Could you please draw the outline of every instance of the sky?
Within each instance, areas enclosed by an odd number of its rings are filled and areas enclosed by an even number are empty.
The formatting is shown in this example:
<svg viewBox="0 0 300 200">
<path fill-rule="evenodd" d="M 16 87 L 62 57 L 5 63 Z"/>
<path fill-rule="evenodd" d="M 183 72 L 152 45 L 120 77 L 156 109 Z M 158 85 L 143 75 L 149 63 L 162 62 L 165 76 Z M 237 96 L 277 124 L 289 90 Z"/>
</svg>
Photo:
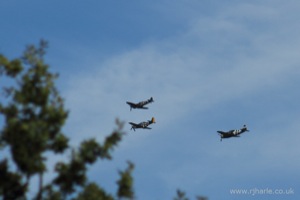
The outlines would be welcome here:
<svg viewBox="0 0 300 200">
<path fill-rule="evenodd" d="M 58 72 L 60 76 L 56 83 L 59 90 L 65 101 L 65 108 L 71 112 L 63 130 L 70 139 L 70 144 L 75 147 L 83 140 L 93 138 L 100 142 L 116 128 L 115 119 L 119 119 L 125 123 L 124 130 L 126 134 L 118 147 L 113 150 L 113 161 L 100 161 L 89 167 L 89 178 L 114 194 L 117 187 L 118 170 L 125 169 L 128 160 L 134 163 L 134 189 L 137 200 L 151 200 L 174 199 L 177 189 L 184 191 L 191 200 L 199 195 L 214 199 L 230 200 L 235 199 L 299 199 L 300 195 L 300 150 L 299 146 L 300 136 L 300 108 L 299 104 L 300 94 L 298 87 L 300 83 L 300 34 L 299 17 L 300 2 L 295 0 L 244 0 L 211 1 L 203 0 L 103 1 L 54 0 L 48 1 L 29 0 L 25 1 L 10 0 L 0 2 L 1 12 L 0 52 L 10 58 L 20 57 L 26 45 L 38 43 L 41 38 L 50 42 L 45 60 L 51 67 L 51 71 Z M 250 131 L 237 138 L 224 139 L 221 143 L 216 130 L 240 129 L 246 123 Z M 138 122 L 150 120 L 154 116 L 156 121 L 151 130 L 141 130 L 131 131 L 128 122 Z M 155 100 L 147 110 L 130 110 L 125 101 L 139 102 L 151 97 Z M 60 159 L 52 155 L 48 158 L 49 168 L 48 181 L 53 177 L 51 166 Z M 242 190 L 249 194 L 236 194 Z"/>
</svg>

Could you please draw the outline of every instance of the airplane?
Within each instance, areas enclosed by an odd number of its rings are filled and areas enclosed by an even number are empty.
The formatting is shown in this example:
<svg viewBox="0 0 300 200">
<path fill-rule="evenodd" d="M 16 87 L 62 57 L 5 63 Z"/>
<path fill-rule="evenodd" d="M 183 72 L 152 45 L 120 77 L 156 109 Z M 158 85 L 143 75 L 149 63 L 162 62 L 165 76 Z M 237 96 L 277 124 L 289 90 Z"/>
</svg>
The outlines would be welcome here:
<svg viewBox="0 0 300 200">
<path fill-rule="evenodd" d="M 125 102 L 130 106 L 130 111 L 133 109 L 138 109 L 136 108 L 141 109 L 148 109 L 148 107 L 144 107 L 145 105 L 150 103 L 154 102 L 153 98 L 151 96 L 151 98 L 145 101 L 142 101 L 138 103 L 127 102 L 129 101 Z"/>
<path fill-rule="evenodd" d="M 130 122 L 128 123 L 132 125 L 132 126 L 130 130 L 134 129 L 132 130 L 136 131 L 134 130 L 140 128 L 145 129 L 150 129 L 152 128 L 148 127 L 150 124 L 155 123 L 155 119 L 153 116 L 152 119 L 147 121 L 148 122 L 141 122 L 137 124 L 132 122 Z"/>
<path fill-rule="evenodd" d="M 216 131 L 218 132 L 220 136 L 220 138 L 221 142 L 223 138 L 238 137 L 240 137 L 240 133 L 241 134 L 247 131 L 248 133 L 249 131 L 246 126 L 245 124 L 241 129 L 231 130 L 226 132 L 222 131 Z"/>
</svg>

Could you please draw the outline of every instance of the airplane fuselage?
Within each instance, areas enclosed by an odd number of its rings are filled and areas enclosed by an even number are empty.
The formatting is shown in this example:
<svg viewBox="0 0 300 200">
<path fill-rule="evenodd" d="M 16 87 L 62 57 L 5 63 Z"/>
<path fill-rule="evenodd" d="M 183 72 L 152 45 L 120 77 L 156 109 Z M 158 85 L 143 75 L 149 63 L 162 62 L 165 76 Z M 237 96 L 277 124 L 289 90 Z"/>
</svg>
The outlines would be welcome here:
<svg viewBox="0 0 300 200">
<path fill-rule="evenodd" d="M 150 121 L 146 122 L 142 122 L 137 124 L 130 122 L 131 126 L 132 124 L 131 130 L 132 128 L 135 132 L 135 129 L 140 129 L 138 128 L 147 129 L 152 129 L 148 127 L 150 125 Z"/>
<path fill-rule="evenodd" d="M 150 129 L 152 128 L 148 127 L 150 124 L 155 123 L 155 120 L 153 116 L 152 119 L 145 122 L 141 122 L 137 124 L 132 122 L 129 122 L 129 123 L 132 127 L 131 126 L 131 130 L 133 129 L 135 132 L 135 129 L 140 129 L 138 128 L 145 129 Z"/>
<path fill-rule="evenodd" d="M 151 98 L 145 101 L 142 101 L 137 103 L 127 102 L 129 101 L 125 102 L 130 106 L 130 110 L 133 109 L 138 109 L 136 108 L 141 109 L 148 109 L 147 107 L 143 107 L 146 105 L 150 103 L 154 102 L 152 96 Z"/>
<path fill-rule="evenodd" d="M 231 130 L 226 132 L 222 131 L 217 131 L 219 134 L 221 138 L 221 142 L 223 138 L 239 137 L 239 135 L 247 131 L 249 131 L 245 125 L 244 126 L 244 127 L 240 129 Z"/>
</svg>

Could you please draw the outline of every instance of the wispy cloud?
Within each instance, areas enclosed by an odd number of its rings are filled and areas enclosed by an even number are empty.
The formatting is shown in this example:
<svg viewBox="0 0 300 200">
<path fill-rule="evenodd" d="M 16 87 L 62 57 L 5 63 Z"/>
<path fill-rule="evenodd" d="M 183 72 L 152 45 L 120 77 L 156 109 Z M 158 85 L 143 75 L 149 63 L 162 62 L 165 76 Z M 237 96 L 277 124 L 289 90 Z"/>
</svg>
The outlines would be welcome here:
<svg viewBox="0 0 300 200">
<path fill-rule="evenodd" d="M 284 126 L 274 122 L 283 115 L 282 108 L 273 109 L 270 115 L 264 111 L 262 116 L 252 114 L 251 122 L 253 126 L 248 142 L 238 143 L 231 141 L 220 146 L 217 137 L 213 138 L 203 134 L 182 137 L 182 126 L 187 126 L 187 131 L 198 131 L 187 122 L 201 123 L 201 131 L 212 131 L 203 124 L 191 117 L 201 117 L 208 112 L 217 113 L 224 118 L 230 118 L 233 114 L 226 109 L 219 110 L 215 108 L 226 107 L 227 103 L 234 102 L 236 108 L 245 102 L 252 106 L 243 110 L 249 113 L 260 113 L 264 106 L 260 102 L 268 102 L 266 106 L 269 110 L 271 104 L 279 105 L 282 98 L 277 92 L 285 93 L 295 105 L 294 98 L 299 97 L 290 85 L 299 84 L 300 64 L 298 57 L 300 42 L 299 27 L 294 19 L 295 7 L 299 6 L 297 2 L 282 6 L 279 0 L 272 4 L 267 0 L 263 3 L 240 3 L 223 7 L 212 15 L 190 14 L 184 31 L 163 39 L 148 41 L 128 51 L 99 60 L 95 52 L 90 52 L 90 59 L 83 65 L 88 67 L 84 74 L 76 74 L 67 81 L 64 94 L 71 112 L 69 123 L 73 139 L 78 140 L 89 137 L 102 138 L 112 130 L 114 118 L 118 116 L 121 120 L 139 122 L 155 116 L 158 122 L 152 127 L 156 134 L 143 134 L 139 132 L 127 138 L 122 145 L 123 151 L 119 155 L 135 158 L 149 173 L 161 179 L 168 187 L 173 188 L 177 182 L 187 184 L 196 176 L 196 186 L 189 185 L 192 189 L 210 180 L 220 165 L 231 174 L 237 178 L 245 169 L 249 170 L 247 175 L 251 174 L 251 169 L 261 174 L 261 169 L 266 169 L 270 161 L 277 170 L 281 170 L 284 162 L 299 154 L 296 143 L 298 127 L 295 123 L 299 118 L 297 106 L 291 116 L 283 119 Z M 139 101 L 151 97 L 156 101 L 149 106 L 151 110 L 143 111 L 129 111 L 126 101 Z M 139 152 L 141 148 L 153 148 L 152 141 L 156 146 L 147 157 L 148 163 L 160 161 L 160 173 L 155 172 L 155 166 L 149 167 L 143 160 L 146 155 Z M 236 109 L 236 119 L 246 114 Z M 295 170 L 299 163 L 294 161 L 290 169 Z M 190 137 L 190 142 L 183 143 L 183 137 Z M 224 178 L 230 178 L 226 174 L 216 173 Z M 199 170 L 208 176 L 199 175 Z M 251 147 L 245 149 L 245 143 Z M 253 152 L 257 155 L 252 160 Z M 266 93 L 270 96 L 260 95 Z M 170 140 L 174 142 L 165 144 Z M 269 127 L 263 127 L 267 123 Z M 181 144 L 180 150 L 177 144 Z"/>
<path fill-rule="evenodd" d="M 297 45 L 288 46 L 286 42 L 273 43 L 275 39 L 268 41 L 269 32 L 259 35 L 260 41 L 264 41 L 264 45 L 259 44 L 255 35 L 248 39 L 251 47 L 245 46 L 245 50 L 237 49 L 233 51 L 230 47 L 234 48 L 240 45 L 240 39 L 234 39 L 240 37 L 240 31 L 236 32 L 236 29 L 232 29 L 232 21 L 222 23 L 211 20 L 208 33 L 204 33 L 200 27 L 198 33 L 193 29 L 182 35 L 175 38 L 159 41 L 141 46 L 134 50 L 109 58 L 103 62 L 93 59 L 85 65 L 90 69 L 85 74 L 76 76 L 68 82 L 67 98 L 69 105 L 74 113 L 82 119 L 94 118 L 107 119 L 117 116 L 126 116 L 124 108 L 126 100 L 138 101 L 152 96 L 160 101 L 153 107 L 154 111 L 163 111 L 162 118 L 166 120 L 181 116 L 192 109 L 203 109 L 208 108 L 216 103 L 261 91 L 282 84 L 295 78 L 294 74 L 299 74 L 297 55 Z M 206 50 L 201 44 L 189 46 L 188 41 L 200 41 L 206 39 L 216 45 Z M 207 34 L 218 32 L 218 39 L 226 41 L 229 34 L 231 39 L 230 43 L 216 42 Z M 221 54 L 227 55 L 227 49 L 232 54 L 227 57 Z M 219 27 L 218 31 L 214 31 L 215 27 Z M 253 54 L 246 55 L 250 50 Z M 82 117 L 86 112 L 88 116 Z M 177 114 L 173 115 L 175 110 Z"/>
</svg>

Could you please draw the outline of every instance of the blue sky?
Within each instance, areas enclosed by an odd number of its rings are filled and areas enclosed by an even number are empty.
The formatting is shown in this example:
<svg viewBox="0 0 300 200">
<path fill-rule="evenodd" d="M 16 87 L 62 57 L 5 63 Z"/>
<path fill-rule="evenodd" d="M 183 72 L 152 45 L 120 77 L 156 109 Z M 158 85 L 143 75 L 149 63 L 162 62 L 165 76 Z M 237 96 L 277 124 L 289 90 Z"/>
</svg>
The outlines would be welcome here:
<svg viewBox="0 0 300 200">
<path fill-rule="evenodd" d="M 89 168 L 89 178 L 113 193 L 116 188 L 117 170 L 125 169 L 127 159 L 135 164 L 134 172 L 136 199 L 149 200 L 172 199 L 178 187 L 186 192 L 192 200 L 196 195 L 206 196 L 212 199 L 299 199 L 300 195 L 299 150 L 300 110 L 299 104 L 300 66 L 299 54 L 300 50 L 299 2 L 295 0 L 229 1 L 198 1 L 194 0 L 180 1 L 163 0 L 157 1 L 54 1 L 43 2 L 35 0 L 21 1 L 1 1 L 1 23 L 0 52 L 12 58 L 20 56 L 26 44 L 36 44 L 42 38 L 50 42 L 46 60 L 51 66 L 53 71 L 59 73 L 58 87 L 66 102 L 66 107 L 70 112 L 70 116 L 64 129 L 74 146 L 84 139 L 94 137 L 101 142 L 114 128 L 115 117 L 126 122 L 125 130 L 127 134 L 114 153 L 114 160 L 110 162 L 100 162 Z M 293 189 L 294 195 L 270 195 L 266 194 L 248 195 L 234 195 L 229 192 L 235 189 L 256 189 L 284 190 Z M 251 130 L 240 138 L 220 141 L 216 131 L 240 128 L 244 123 Z M 139 130 L 132 132 L 127 122 L 132 121 L 138 122 L 150 119 L 153 115 L 158 123 L 152 125 L 153 130 Z M 129 100 L 135 102 L 147 99 L 152 96 L 155 102 L 149 106 L 150 110 L 134 110 L 130 112 L 125 102 Z M 50 157 L 49 168 L 56 161 L 63 158 Z M 48 178 L 54 175 L 49 173 Z"/>
</svg>

